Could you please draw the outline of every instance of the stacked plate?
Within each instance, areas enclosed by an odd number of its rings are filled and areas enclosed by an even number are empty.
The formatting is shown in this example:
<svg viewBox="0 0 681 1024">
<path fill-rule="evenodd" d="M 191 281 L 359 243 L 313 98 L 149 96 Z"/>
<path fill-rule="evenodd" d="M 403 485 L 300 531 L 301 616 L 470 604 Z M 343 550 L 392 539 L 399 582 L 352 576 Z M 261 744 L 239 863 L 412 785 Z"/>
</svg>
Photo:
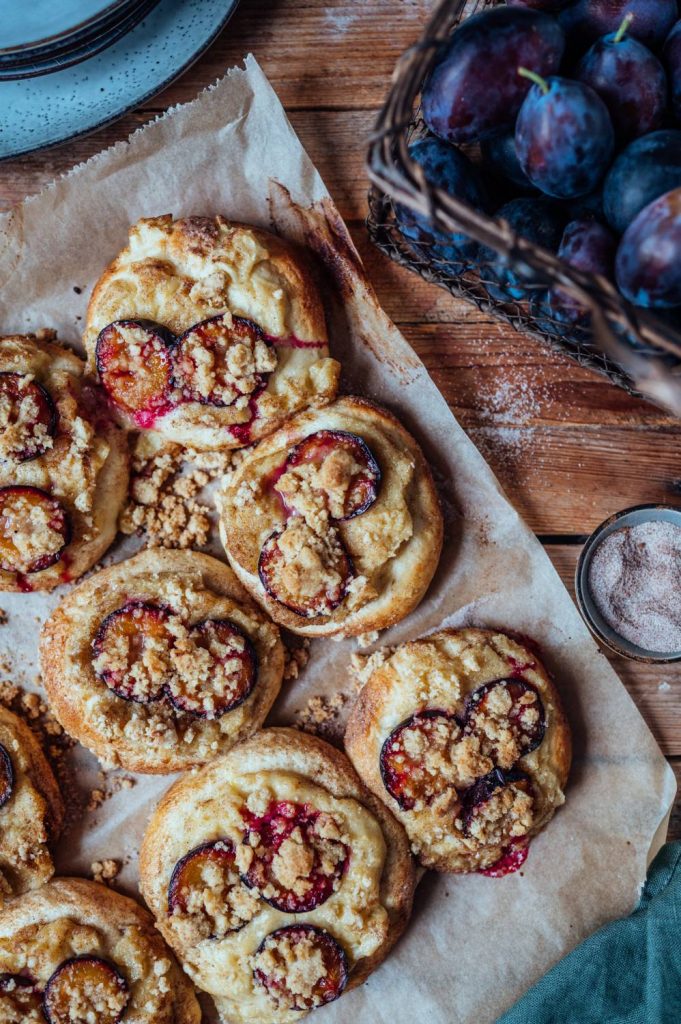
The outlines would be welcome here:
<svg viewBox="0 0 681 1024">
<path fill-rule="evenodd" d="M 132 29 L 155 5 L 159 0 L 62 0 L 58 4 L 52 0 L 31 0 L 31 2 L 3 4 L 2 26 L 0 30 L 0 80 L 14 80 L 46 74 L 71 66 L 90 57 L 111 45 Z"/>
</svg>

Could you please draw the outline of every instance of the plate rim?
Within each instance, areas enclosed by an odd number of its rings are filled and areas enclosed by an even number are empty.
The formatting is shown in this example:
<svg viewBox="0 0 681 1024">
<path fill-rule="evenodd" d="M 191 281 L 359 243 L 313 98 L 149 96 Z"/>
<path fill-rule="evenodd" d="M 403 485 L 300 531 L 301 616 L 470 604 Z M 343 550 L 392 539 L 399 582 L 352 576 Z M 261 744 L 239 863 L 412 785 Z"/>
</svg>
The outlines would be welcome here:
<svg viewBox="0 0 681 1024">
<path fill-rule="evenodd" d="M 130 4 L 131 0 L 112 0 L 103 10 L 59 33 L 13 47 L 0 47 L 0 56 L 19 55 L 28 51 L 41 49 L 55 45 L 62 41 L 66 41 L 71 36 L 86 30 L 91 26 L 95 27 L 98 22 L 114 15 L 117 9 Z"/>
<path fill-rule="evenodd" d="M 16 150 L 6 154 L 0 154 L 0 164 L 20 157 L 50 149 L 67 142 L 82 138 L 94 133 L 114 123 L 128 113 L 140 107 L 168 87 L 189 69 L 206 51 L 216 40 L 230 20 L 239 4 L 240 0 L 227 0 L 228 5 L 219 22 L 211 33 L 182 65 L 174 69 L 170 75 L 134 101 L 122 107 L 114 113 L 87 127 L 62 136 L 54 140 Z M 74 66 L 86 68 L 89 57 Z M 44 79 L 50 76 L 39 76 Z M 94 53 L 93 58 L 100 55 Z"/>
</svg>

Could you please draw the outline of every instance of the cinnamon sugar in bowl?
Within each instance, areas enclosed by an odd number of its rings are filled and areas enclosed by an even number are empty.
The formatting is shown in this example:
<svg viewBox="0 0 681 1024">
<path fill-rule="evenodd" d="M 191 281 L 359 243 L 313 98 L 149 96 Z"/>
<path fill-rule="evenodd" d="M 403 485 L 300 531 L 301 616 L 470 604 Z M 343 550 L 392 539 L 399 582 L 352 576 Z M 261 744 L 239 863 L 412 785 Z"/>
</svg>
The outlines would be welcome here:
<svg viewBox="0 0 681 1024">
<path fill-rule="evenodd" d="M 589 628 L 597 639 L 615 653 L 638 661 L 667 663 L 681 661 L 681 508 L 667 505 L 649 504 L 626 509 L 610 517 L 595 530 L 584 546 L 576 569 L 576 595 L 579 609 Z"/>
</svg>

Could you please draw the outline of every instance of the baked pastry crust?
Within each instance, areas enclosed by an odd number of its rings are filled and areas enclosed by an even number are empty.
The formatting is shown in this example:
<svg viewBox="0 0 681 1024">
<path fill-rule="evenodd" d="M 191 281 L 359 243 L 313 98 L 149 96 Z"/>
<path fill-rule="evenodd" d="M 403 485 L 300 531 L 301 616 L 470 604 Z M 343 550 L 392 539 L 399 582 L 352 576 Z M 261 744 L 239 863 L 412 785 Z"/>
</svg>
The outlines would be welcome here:
<svg viewBox="0 0 681 1024">
<path fill-rule="evenodd" d="M 118 513 L 126 498 L 128 481 L 127 437 L 101 412 L 102 398 L 90 385 L 84 386 L 83 376 L 86 363 L 73 352 L 56 343 L 54 331 L 43 331 L 33 335 L 0 336 L 0 373 L 28 375 L 48 392 L 57 411 L 57 428 L 49 448 L 41 455 L 21 462 L 0 451 L 0 487 L 25 487 L 38 488 L 59 500 L 70 517 L 71 539 L 57 562 L 41 570 L 21 574 L 0 569 L 0 591 L 51 590 L 59 584 L 77 579 L 103 555 L 116 536 Z"/>
<path fill-rule="evenodd" d="M 389 412 L 361 398 L 346 396 L 327 406 L 298 415 L 250 452 L 227 482 L 219 499 L 221 539 L 232 567 L 247 589 L 277 622 L 296 633 L 311 636 L 353 636 L 386 628 L 401 620 L 416 607 L 427 590 L 437 566 L 442 544 L 442 516 L 432 476 L 418 444 Z M 259 575 L 259 561 L 265 540 L 296 517 L 288 517 L 272 486 L 294 445 L 318 431 L 345 432 L 362 439 L 379 465 L 380 477 L 376 500 L 364 511 L 347 520 L 332 523 L 352 561 L 355 573 L 341 602 L 329 613 L 305 617 L 268 594 Z M 317 509 L 303 517 L 323 544 L 330 533 L 328 519 L 315 519 Z"/>
<path fill-rule="evenodd" d="M 264 937 L 284 925 L 308 923 L 328 930 L 344 947 L 350 967 L 347 989 L 359 985 L 381 963 L 406 926 L 411 910 L 416 876 L 405 833 L 393 816 L 361 783 L 345 755 L 317 737 L 286 728 L 266 729 L 234 750 L 175 783 L 160 802 L 149 823 L 140 852 L 141 890 L 156 919 L 157 925 L 198 987 L 211 993 L 224 1020 L 254 1024 L 276 1024 L 300 1019 L 304 1012 L 280 1009 L 252 981 L 249 962 Z M 354 852 L 338 890 L 309 913 L 284 913 L 260 899 L 255 916 L 237 932 L 193 943 L 177 930 L 168 911 L 168 887 L 176 861 L 198 845 L 225 835 L 240 845 L 244 836 L 243 820 L 235 808 L 247 798 L 249 809 L 265 805 L 271 797 L 299 800 L 340 816 Z"/>
<path fill-rule="evenodd" d="M 97 370 L 95 352 L 99 333 L 115 320 L 144 319 L 163 325 L 177 337 L 197 324 L 227 311 L 258 325 L 272 343 L 276 364 L 263 390 L 247 400 L 222 407 L 190 400 L 181 402 L 157 418 L 152 428 L 169 440 L 197 449 L 237 448 L 263 438 L 301 408 L 333 400 L 337 390 L 340 367 L 329 355 L 323 308 L 304 253 L 289 242 L 256 227 L 226 221 L 222 216 L 175 219 L 167 215 L 141 220 L 130 229 L 129 243 L 107 268 L 95 286 L 87 311 L 84 340 L 92 373 Z M 118 414 L 126 426 L 139 428 L 141 424 L 120 410 Z"/>
<path fill-rule="evenodd" d="M 539 746 L 513 761 L 513 767 L 529 775 L 535 796 L 532 825 L 527 834 L 528 839 L 540 832 L 563 802 L 571 758 L 570 731 L 558 692 L 537 654 L 523 643 L 501 632 L 471 628 L 459 630 L 445 630 L 397 647 L 394 652 L 378 662 L 352 708 L 345 735 L 345 749 L 364 783 L 389 806 L 409 834 L 413 852 L 424 866 L 447 872 L 467 872 L 489 868 L 504 855 L 508 846 L 478 842 L 462 832 L 456 789 L 448 785 L 453 797 L 404 810 L 385 786 L 380 765 L 383 746 L 394 730 L 413 715 L 434 709 L 461 717 L 468 697 L 478 688 L 499 680 L 512 679 L 527 683 L 538 692 L 545 711 L 546 728 Z M 464 785 L 468 786 L 499 764 L 494 756 L 489 764 L 479 760 L 464 767 L 472 773 Z M 440 796 L 445 797 L 448 784 L 443 783 Z"/>
<path fill-rule="evenodd" d="M 145 773 L 168 773 L 201 764 L 251 735 L 262 723 L 280 689 L 284 666 L 284 650 L 277 627 L 253 604 L 227 564 L 209 556 L 190 551 L 148 549 L 93 576 L 69 593 L 47 621 L 41 634 L 40 653 L 43 678 L 53 712 L 65 729 L 106 763 Z M 202 621 L 226 619 L 238 626 L 253 645 L 257 659 L 256 681 L 247 699 L 218 718 L 202 718 L 176 709 L 165 699 L 142 704 L 119 696 L 97 675 L 93 666 L 93 641 L 103 620 L 131 600 L 152 601 L 175 611 L 189 627 Z"/>
<path fill-rule="evenodd" d="M 55 872 L 49 847 L 58 837 L 63 824 L 64 806 L 57 782 L 38 741 L 30 729 L 20 718 L 0 705 L 0 741 L 11 761 L 13 782 L 9 798 L 0 809 L 0 904 L 9 898 L 23 894 L 44 884 Z"/>
<path fill-rule="evenodd" d="M 89 954 L 109 960 L 121 971 L 129 987 L 130 997 L 124 1016 L 125 1024 L 200 1024 L 201 1013 L 193 988 L 154 927 L 151 915 L 134 901 L 98 883 L 76 878 L 59 878 L 51 881 L 38 890 L 10 903 L 0 911 L 0 973 L 17 974 L 24 971 L 37 981 L 41 990 L 59 965 L 69 958 Z"/>
</svg>

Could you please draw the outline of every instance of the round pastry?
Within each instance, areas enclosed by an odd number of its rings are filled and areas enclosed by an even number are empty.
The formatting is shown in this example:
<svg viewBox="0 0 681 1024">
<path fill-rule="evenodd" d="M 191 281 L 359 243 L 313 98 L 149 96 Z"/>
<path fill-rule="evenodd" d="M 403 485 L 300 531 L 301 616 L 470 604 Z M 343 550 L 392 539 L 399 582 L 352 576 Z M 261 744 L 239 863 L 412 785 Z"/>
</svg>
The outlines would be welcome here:
<svg viewBox="0 0 681 1024">
<path fill-rule="evenodd" d="M 324 408 L 299 414 L 247 456 L 229 480 L 220 498 L 220 532 L 230 563 L 248 590 L 276 621 L 298 634 L 352 636 L 388 627 L 406 616 L 421 600 L 437 567 L 442 541 L 442 518 L 432 476 L 419 446 L 390 413 L 360 398 L 344 397 Z"/>
<path fill-rule="evenodd" d="M 0 337 L 0 591 L 48 590 L 66 581 L 78 578 L 100 558 L 116 536 L 118 514 L 127 494 L 128 462 L 126 437 L 97 408 L 99 397 L 91 387 L 83 387 L 84 360 L 54 341 L 54 332 L 42 331 L 35 335 Z"/>
<path fill-rule="evenodd" d="M 28 726 L 19 717 L 0 705 L 0 903 L 13 896 L 25 893 L 40 886 L 54 874 L 54 867 L 49 847 L 57 838 L 62 827 L 64 808 L 58 785 L 38 741 Z"/>
<path fill-rule="evenodd" d="M 308 406 L 333 400 L 338 386 L 339 364 L 329 357 L 324 311 L 303 252 L 279 237 L 254 227 L 230 223 L 221 217 L 190 217 L 174 221 L 171 215 L 141 220 L 130 229 L 129 245 L 116 257 L 95 286 L 88 309 L 84 338 L 92 370 L 96 370 L 121 423 L 139 429 L 155 429 L 167 439 L 197 449 L 226 449 L 249 445 L 277 428 L 288 416 Z"/>
<path fill-rule="evenodd" d="M 149 1024 L 200 1024 L 201 1012 L 192 987 L 154 927 L 153 918 L 134 901 L 98 883 L 74 878 L 61 878 L 50 881 L 40 889 L 12 902 L 0 911 L 0 1020 L 5 1024 Z"/>
<path fill-rule="evenodd" d="M 40 649 L 43 679 L 55 715 L 67 731 L 107 763 L 138 772 L 167 773 L 203 763 L 252 734 L 262 723 L 281 687 L 285 654 L 277 629 L 250 600 L 228 566 L 218 560 L 195 552 L 149 549 L 128 560 L 102 571 L 75 588 L 61 603 L 43 627 Z"/>
<path fill-rule="evenodd" d="M 363 981 L 382 961 L 407 924 L 416 878 L 405 832 L 384 806 L 363 787 L 345 756 L 320 739 L 288 728 L 266 729 L 225 756 L 174 783 L 152 816 L 140 852 L 140 887 L 160 930 L 197 986 L 212 995 L 224 1021 L 275 1024 L 297 1020 L 307 1011 L 331 1001 Z"/>
<path fill-rule="evenodd" d="M 361 778 L 390 808 L 407 829 L 413 851 L 424 866 L 450 872 L 487 871 L 513 855 L 518 863 L 531 837 L 543 828 L 563 801 L 571 757 L 570 732 L 557 690 L 534 650 L 502 633 L 472 628 L 442 631 L 399 647 L 375 668 L 352 709 L 345 737 L 346 750 Z"/>
</svg>

